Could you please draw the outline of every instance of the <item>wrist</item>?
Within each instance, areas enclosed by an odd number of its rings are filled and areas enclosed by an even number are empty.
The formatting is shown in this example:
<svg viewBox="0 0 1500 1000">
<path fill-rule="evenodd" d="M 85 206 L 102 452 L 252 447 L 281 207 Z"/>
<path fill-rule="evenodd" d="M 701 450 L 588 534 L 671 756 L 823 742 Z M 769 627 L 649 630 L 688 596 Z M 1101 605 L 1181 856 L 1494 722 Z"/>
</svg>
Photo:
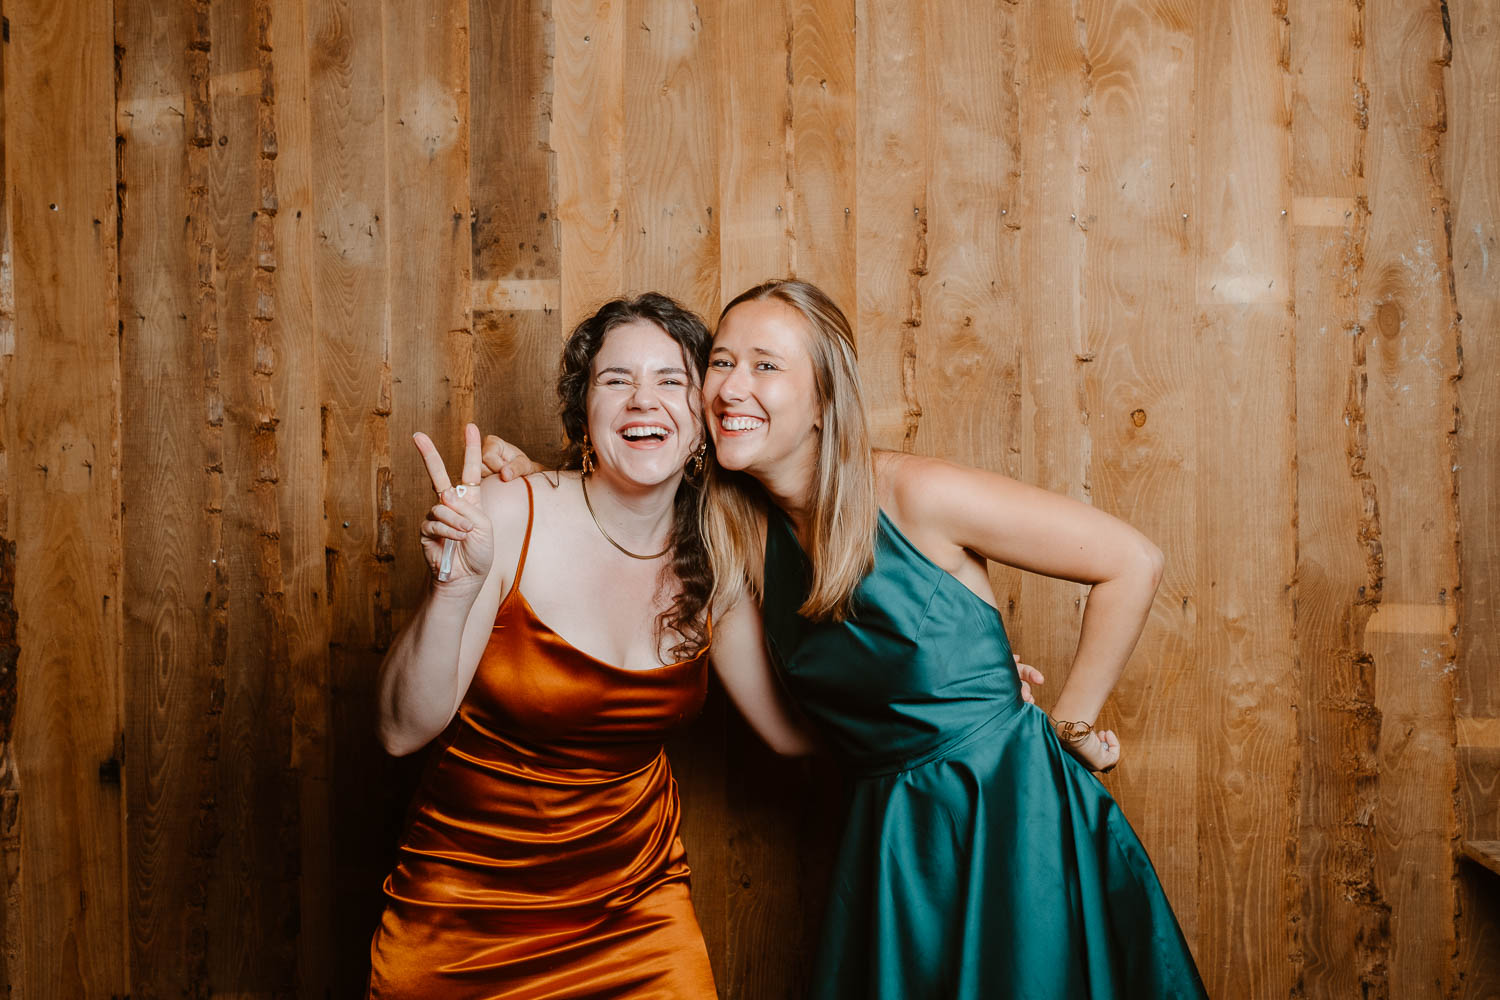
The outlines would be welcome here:
<svg viewBox="0 0 1500 1000">
<path fill-rule="evenodd" d="M 437 608 L 461 610 L 465 615 L 477 598 L 483 586 L 484 577 L 473 576 L 449 581 L 431 581 L 430 599 Z"/>
</svg>

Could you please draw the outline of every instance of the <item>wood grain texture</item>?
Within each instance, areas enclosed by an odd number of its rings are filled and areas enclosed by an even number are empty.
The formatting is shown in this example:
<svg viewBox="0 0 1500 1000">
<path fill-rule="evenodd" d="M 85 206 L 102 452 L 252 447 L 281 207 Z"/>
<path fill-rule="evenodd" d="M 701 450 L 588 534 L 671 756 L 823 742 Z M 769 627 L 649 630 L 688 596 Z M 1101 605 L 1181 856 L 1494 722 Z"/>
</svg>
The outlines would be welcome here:
<svg viewBox="0 0 1500 1000">
<path fill-rule="evenodd" d="M 768 279 L 786 276 L 794 272 L 793 229 L 789 213 L 795 209 L 788 124 L 792 119 L 791 95 L 793 26 L 787 0 L 722 0 L 718 7 L 719 70 L 718 165 L 720 248 L 720 303 L 726 303 L 746 289 Z"/>
<path fill-rule="evenodd" d="M 215 589 L 216 563 L 209 553 L 211 521 L 208 511 L 210 419 L 199 303 L 193 213 L 199 210 L 190 165 L 187 107 L 191 22 L 184 6 L 153 14 L 150 4 L 122 3 L 116 7 L 116 43 L 120 49 L 116 123 L 120 133 L 121 254 L 123 555 L 124 633 L 128 782 L 129 917 L 132 989 L 144 997 L 183 995 L 206 976 L 205 928 L 215 828 L 214 759 L 219 711 L 211 669 L 222 666 L 222 648 L 215 655 L 215 616 L 202 613 Z"/>
<path fill-rule="evenodd" d="M 930 93 L 924 36 L 927 4 L 870 0 L 859 9 L 856 74 L 859 81 L 857 151 L 857 250 L 859 265 L 855 305 L 848 315 L 856 330 L 862 378 L 875 446 L 910 451 L 915 447 L 924 412 L 917 374 L 918 345 L 923 335 L 923 280 L 927 274 L 927 209 Z"/>
<path fill-rule="evenodd" d="M 627 5 L 624 36 L 623 125 L 621 224 L 622 228 L 621 291 L 658 291 L 677 299 L 690 309 L 715 318 L 720 302 L 717 157 L 714 117 L 718 108 L 715 67 L 719 51 L 716 21 L 703 17 L 696 4 L 675 0 L 633 0 Z"/>
<path fill-rule="evenodd" d="M 419 5 L 385 3 L 385 36 L 401 43 L 387 46 L 385 72 L 385 121 L 389 200 L 388 241 L 390 322 L 389 360 L 393 374 L 391 428 L 392 501 L 394 506 L 393 627 L 400 630 L 426 594 L 429 574 L 418 540 L 418 527 L 431 505 L 431 481 L 418 451 L 408 442 L 415 431 L 424 430 L 438 444 L 454 477 L 461 473 L 463 428 L 474 416 L 474 340 L 470 316 L 472 260 L 469 193 L 469 6 L 467 0 L 445 0 Z"/>
<path fill-rule="evenodd" d="M 490 297 L 474 301 L 475 371 L 475 412 L 481 430 L 500 434 L 543 462 L 559 455 L 561 434 L 556 421 L 547 419 L 556 409 L 554 386 L 563 334 L 560 311 L 560 240 L 556 195 L 556 154 L 551 145 L 553 92 L 552 53 L 554 30 L 550 4 L 543 1 L 476 0 L 470 5 L 471 99 L 469 184 L 474 221 L 471 233 L 475 288 L 503 286 L 547 289 L 540 297 L 509 296 L 501 303 Z"/>
<path fill-rule="evenodd" d="M 1018 327 L 1019 234 L 1000 209 L 1018 203 L 1020 169 L 1020 107 L 1016 91 L 1019 15 L 1014 5 L 996 5 L 977 16 L 962 3 L 930 3 L 924 30 L 934 109 L 924 223 L 925 273 L 916 279 L 922 326 L 916 329 L 917 398 L 938 400 L 951 398 L 978 384 L 987 388 L 962 410 L 938 406 L 925 414 L 915 441 L 917 451 L 1013 476 L 1021 474 L 1021 342 Z M 1014 607 L 1020 595 L 1021 572 L 997 565 L 991 575 L 1001 607 Z"/>
<path fill-rule="evenodd" d="M 277 403 L 276 445 L 281 469 L 277 494 L 282 586 L 280 610 L 292 715 L 287 778 L 296 784 L 297 809 L 282 848 L 295 858 L 299 903 L 294 907 L 297 947 L 296 989 L 301 996 L 330 996 L 335 962 L 327 944 L 333 937 L 332 858 L 328 747 L 329 707 L 329 606 L 326 594 L 324 492 L 318 370 L 319 332 L 316 321 L 313 199 L 314 145 L 309 113 L 309 44 L 305 6 L 296 0 L 274 0 L 262 14 L 269 20 L 259 52 L 262 81 L 262 110 L 269 118 L 256 153 L 263 173 L 269 160 L 272 174 L 261 181 L 273 185 L 277 205 L 269 232 L 260 232 L 270 247 L 257 250 L 256 267 L 271 270 L 275 315 L 268 329 L 275 364 L 267 386 Z M 266 107 L 267 84 L 274 101 Z"/>
<path fill-rule="evenodd" d="M 24 937 L 21 909 L 19 791 L 17 787 L 13 737 L 15 719 L 18 648 L 15 603 L 15 548 L 9 464 L 13 436 L 10 428 L 9 402 L 15 345 L 15 297 L 5 130 L 5 59 L 0 55 L 0 176 L 5 182 L 0 191 L 0 897 L 0 989 L 13 993 L 18 987 L 20 951 Z"/>
<path fill-rule="evenodd" d="M 1279 208 L 1289 202 L 1290 116 L 1285 12 L 1264 4 L 1234 2 L 1206 6 L 1198 23 L 1195 50 L 1198 111 L 1195 154 L 1209 169 L 1199 171 L 1189 218 L 1195 234 L 1197 325 L 1199 355 L 1198 448 L 1218 461 L 1205 461 L 1197 483 L 1200 526 L 1199 693 L 1201 717 L 1197 793 L 1199 835 L 1200 883 L 1224 894 L 1222 903 L 1200 913 L 1199 933 L 1211 991 L 1224 996 L 1238 989 L 1256 996 L 1288 995 L 1295 980 L 1292 934 L 1299 906 L 1295 872 L 1287 869 L 1288 845 L 1295 843 L 1297 788 L 1296 722 L 1286 695 L 1296 687 L 1291 590 L 1295 573 L 1295 428 L 1284 416 L 1295 411 L 1294 352 L 1288 228 Z M 1253 952 L 1231 942 L 1257 941 Z M 1252 495 L 1253 505 L 1234 502 Z"/>
<path fill-rule="evenodd" d="M 561 325 L 567 332 L 596 308 L 622 291 L 624 274 L 622 220 L 624 137 L 624 49 L 626 0 L 553 0 L 554 74 L 551 141 L 556 152 L 557 194 L 561 255 Z"/>
<path fill-rule="evenodd" d="M 1017 86 L 1020 94 L 1018 130 L 1022 140 L 1019 185 L 1015 202 L 994 206 L 1003 224 L 1020 238 L 1016 265 L 1017 325 L 1014 335 L 1020 339 L 1021 395 L 1018 423 L 1021 448 L 1019 479 L 1085 501 L 1093 439 L 1083 409 L 1084 372 L 1095 359 L 1086 352 L 1082 292 L 1087 231 L 1075 224 L 1073 206 L 1082 203 L 1087 173 L 1079 168 L 1087 136 L 1089 71 L 1072 8 L 1057 5 L 1034 5 L 1022 17 Z M 1019 595 L 1000 609 L 1019 658 L 1042 669 L 1048 681 L 1034 696 L 1049 709 L 1066 678 L 1075 649 L 1087 588 L 1026 574 L 1021 577 Z"/>
<path fill-rule="evenodd" d="M 1149 850 L 1215 996 L 1500 998 L 1500 911 L 1490 871 L 1459 857 L 1462 841 L 1500 838 L 1500 699 L 1494 634 L 1497 305 L 1500 107 L 1495 0 L 1010 4 L 963 0 L 523 0 L 251 0 L 42 4 L 5 0 L 0 89 L 0 766 L 0 984 L 17 996 L 359 995 L 386 872 L 420 760 L 391 762 L 373 740 L 371 686 L 382 653 L 426 583 L 412 535 L 428 497 L 407 436 L 421 426 L 456 460 L 459 425 L 471 415 L 542 457 L 556 455 L 555 361 L 567 328 L 609 296 L 657 287 L 706 312 L 760 279 L 792 274 L 820 283 L 854 318 L 879 443 L 988 466 L 1098 505 L 1138 525 L 1168 553 L 1167 573 L 1141 648 L 1105 714 L 1128 748 L 1109 784 Z M 806 987 L 842 798 L 825 764 L 775 760 L 715 691 L 700 727 L 673 745 L 699 913 L 723 997 L 794 997 Z M 1062 687 L 1084 589 L 998 569 L 993 575 L 1017 650 L 1050 673 L 1043 704 Z"/>
<path fill-rule="evenodd" d="M 1189 217 L 1195 208 L 1192 138 L 1196 124 L 1191 92 L 1201 31 L 1196 9 L 1174 4 L 1088 4 L 1076 7 L 1078 41 L 1088 73 L 1084 109 L 1088 118 L 1079 170 L 1085 172 L 1081 204 L 1048 206 L 1085 231 L 1082 300 L 1085 333 L 1081 417 L 1088 423 L 1092 449 L 1085 495 L 1094 505 L 1137 526 L 1167 554 L 1156 606 L 1139 646 L 1102 717 L 1130 748 L 1130 758 L 1107 781 L 1148 850 L 1164 868 L 1163 881 L 1190 941 L 1200 946 L 1219 943 L 1200 934 L 1200 900 L 1227 873 L 1206 868 L 1195 845 L 1211 827 L 1204 813 L 1198 772 L 1214 759 L 1199 746 L 1204 731 L 1181 720 L 1201 718 L 1204 673 L 1218 668 L 1203 654 L 1214 600 L 1211 588 L 1199 477 L 1215 478 L 1218 453 L 1206 448 L 1200 430 L 1199 351 L 1157 331 L 1198 329 L 1193 304 L 1197 224 Z M 1222 982 L 1218 955 L 1200 954 L 1211 993 Z M 1169 509 L 1155 500 L 1167 494 L 1176 498 Z"/>
<path fill-rule="evenodd" d="M 330 605 L 328 767 L 334 939 L 330 942 L 335 995 L 352 995 L 362 989 L 368 972 L 368 943 L 381 906 L 380 880 L 391 865 L 396 821 L 410 785 L 399 782 L 374 739 L 372 681 L 391 635 L 390 567 L 395 548 L 391 461 L 391 439 L 392 377 L 389 360 L 387 163 L 383 155 L 371 155 L 372 136 L 384 150 L 385 128 L 383 7 L 373 0 L 320 0 L 307 4 L 310 132 L 319 137 L 319 169 L 313 173 L 312 201 L 314 314 L 319 335 L 317 357 L 324 505 L 326 593 Z"/>
<path fill-rule="evenodd" d="M 1448 4 L 1451 59 L 1443 80 L 1448 130 L 1444 138 L 1443 179 L 1447 194 L 1451 264 L 1463 377 L 1458 383 L 1457 493 L 1462 546 L 1455 685 L 1458 724 L 1500 717 L 1499 641 L 1495 633 L 1500 624 L 1500 525 L 1485 501 L 1500 485 L 1500 358 L 1494 349 L 1500 326 L 1500 168 L 1492 153 L 1500 144 L 1500 4 L 1491 1 Z M 1500 998 L 1500 895 L 1490 874 L 1460 865 L 1458 872 L 1458 969 L 1462 977 L 1459 995 L 1468 998 Z M 1492 744 L 1458 748 L 1460 837 L 1500 840 L 1500 748 Z"/>
<path fill-rule="evenodd" d="M 43 6 L 7 5 L 4 51 L 7 214 L 12 236 L 15 332 L 6 405 L 14 524 L 28 527 L 15 538 L 16 692 L 10 789 L 18 792 L 20 925 L 26 929 L 8 972 L 12 990 L 22 995 L 105 997 L 129 992 L 125 857 L 121 629 L 119 304 L 114 111 L 113 12 L 107 4 L 64 2 Z"/>
<path fill-rule="evenodd" d="M 1455 601 L 1457 516 L 1454 506 L 1454 422 L 1458 360 L 1444 201 L 1440 187 L 1444 121 L 1443 66 L 1448 54 L 1441 5 L 1377 2 L 1365 7 L 1365 32 L 1372 65 L 1383 69 L 1369 80 L 1369 132 L 1366 163 L 1370 215 L 1365 244 L 1365 275 L 1358 302 L 1367 384 L 1365 404 L 1370 474 L 1379 512 L 1379 541 L 1383 555 L 1382 603 L 1432 605 Z M 1392 996 L 1446 993 L 1454 986 L 1454 859 L 1455 787 L 1452 636 L 1366 632 L 1365 640 L 1374 664 L 1375 703 L 1381 713 L 1375 877 L 1391 906 L 1389 969 Z"/>
<path fill-rule="evenodd" d="M 845 309 L 852 309 L 856 299 L 857 228 L 855 188 L 857 143 L 856 32 L 856 0 L 793 0 L 788 4 L 787 111 L 786 140 L 789 144 L 791 253 L 789 272 L 820 287 Z"/>
<path fill-rule="evenodd" d="M 208 6 L 207 92 L 211 119 L 206 196 L 213 261 L 212 282 L 217 311 L 214 343 L 224 417 L 221 427 L 222 553 L 225 569 L 227 647 L 222 678 L 215 794 L 220 837 L 214 846 L 206 925 L 209 981 L 235 992 L 289 993 L 295 988 L 296 946 L 291 935 L 267 933 L 283 913 L 296 912 L 299 895 L 292 863 L 300 847 L 296 829 L 299 789 L 288 769 L 293 712 L 285 629 L 278 497 L 282 475 L 276 430 L 281 417 L 271 378 L 279 364 L 290 360 L 276 345 L 273 218 L 278 206 L 266 143 L 273 140 L 274 90 L 261 57 L 268 7 L 255 1 Z"/>
<path fill-rule="evenodd" d="M 1297 524 L 1296 649 L 1301 674 L 1299 724 L 1302 787 L 1298 849 L 1303 915 L 1297 925 L 1302 951 L 1299 987 L 1304 996 L 1387 995 L 1389 904 L 1375 878 L 1374 819 L 1379 776 L 1375 755 L 1381 725 L 1364 628 L 1379 606 L 1382 569 L 1378 514 L 1366 462 L 1365 365 L 1358 343 L 1358 293 L 1363 273 L 1366 213 L 1363 10 L 1352 3 L 1291 10 L 1292 150 L 1294 196 L 1354 202 L 1342 228 L 1296 226 L 1293 232 L 1296 333 Z"/>
</svg>

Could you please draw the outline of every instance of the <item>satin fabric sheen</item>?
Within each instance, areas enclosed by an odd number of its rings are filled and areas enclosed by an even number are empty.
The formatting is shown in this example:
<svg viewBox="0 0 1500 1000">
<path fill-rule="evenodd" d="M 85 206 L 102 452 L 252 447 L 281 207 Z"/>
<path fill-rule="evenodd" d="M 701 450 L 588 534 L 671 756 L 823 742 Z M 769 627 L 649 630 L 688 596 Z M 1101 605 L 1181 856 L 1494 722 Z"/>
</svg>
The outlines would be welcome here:
<svg viewBox="0 0 1500 1000">
<path fill-rule="evenodd" d="M 810 995 L 818 1000 L 934 1000 L 1192 998 L 1205 996 L 1197 969 L 1146 853 L 1110 795 L 1093 775 L 1063 749 L 1043 711 L 1023 703 L 1007 637 L 998 611 L 928 559 L 881 513 L 874 568 L 856 590 L 854 612 L 845 622 L 812 624 L 796 614 L 809 583 L 809 567 L 787 519 L 773 510 L 768 528 L 764 614 L 768 640 L 789 691 L 854 774 L 851 802 L 835 865 Z"/>
<path fill-rule="evenodd" d="M 706 692 L 705 655 L 651 670 L 623 670 L 575 649 L 539 620 L 519 590 L 531 532 L 530 514 L 514 583 L 498 611 L 493 631 L 459 712 L 434 752 L 418 791 L 395 871 L 385 880 L 386 908 L 371 945 L 370 998 L 416 998 L 655 998 L 675 1000 L 716 997 L 707 954 L 688 894 L 689 869 L 678 833 L 680 801 L 662 741 L 697 715 Z"/>
</svg>

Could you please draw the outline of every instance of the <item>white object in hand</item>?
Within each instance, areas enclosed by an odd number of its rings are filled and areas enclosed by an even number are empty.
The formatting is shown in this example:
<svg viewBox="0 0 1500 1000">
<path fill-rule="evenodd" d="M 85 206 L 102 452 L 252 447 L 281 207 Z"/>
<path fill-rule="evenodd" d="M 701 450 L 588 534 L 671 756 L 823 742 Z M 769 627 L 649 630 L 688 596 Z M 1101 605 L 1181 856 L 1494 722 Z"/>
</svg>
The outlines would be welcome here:
<svg viewBox="0 0 1500 1000">
<path fill-rule="evenodd" d="M 446 582 L 450 577 L 451 573 L 453 556 L 456 548 L 456 542 L 452 539 L 445 539 L 437 578 L 438 582 Z M 468 490 L 470 484 L 460 484 L 452 487 L 456 497 L 463 498 Z"/>
</svg>

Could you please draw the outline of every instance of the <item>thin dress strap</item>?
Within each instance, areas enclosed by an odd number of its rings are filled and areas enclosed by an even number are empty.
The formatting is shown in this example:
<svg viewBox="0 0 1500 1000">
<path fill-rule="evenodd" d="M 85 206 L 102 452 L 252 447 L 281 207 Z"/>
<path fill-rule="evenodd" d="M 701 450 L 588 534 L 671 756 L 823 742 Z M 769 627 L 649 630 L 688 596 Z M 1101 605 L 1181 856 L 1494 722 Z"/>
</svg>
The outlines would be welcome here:
<svg viewBox="0 0 1500 1000">
<path fill-rule="evenodd" d="M 529 479 L 523 477 L 522 481 L 525 486 L 528 496 L 528 518 L 518 561 L 510 590 L 511 593 L 518 592 L 527 557 L 534 518 L 534 496 Z"/>
</svg>

